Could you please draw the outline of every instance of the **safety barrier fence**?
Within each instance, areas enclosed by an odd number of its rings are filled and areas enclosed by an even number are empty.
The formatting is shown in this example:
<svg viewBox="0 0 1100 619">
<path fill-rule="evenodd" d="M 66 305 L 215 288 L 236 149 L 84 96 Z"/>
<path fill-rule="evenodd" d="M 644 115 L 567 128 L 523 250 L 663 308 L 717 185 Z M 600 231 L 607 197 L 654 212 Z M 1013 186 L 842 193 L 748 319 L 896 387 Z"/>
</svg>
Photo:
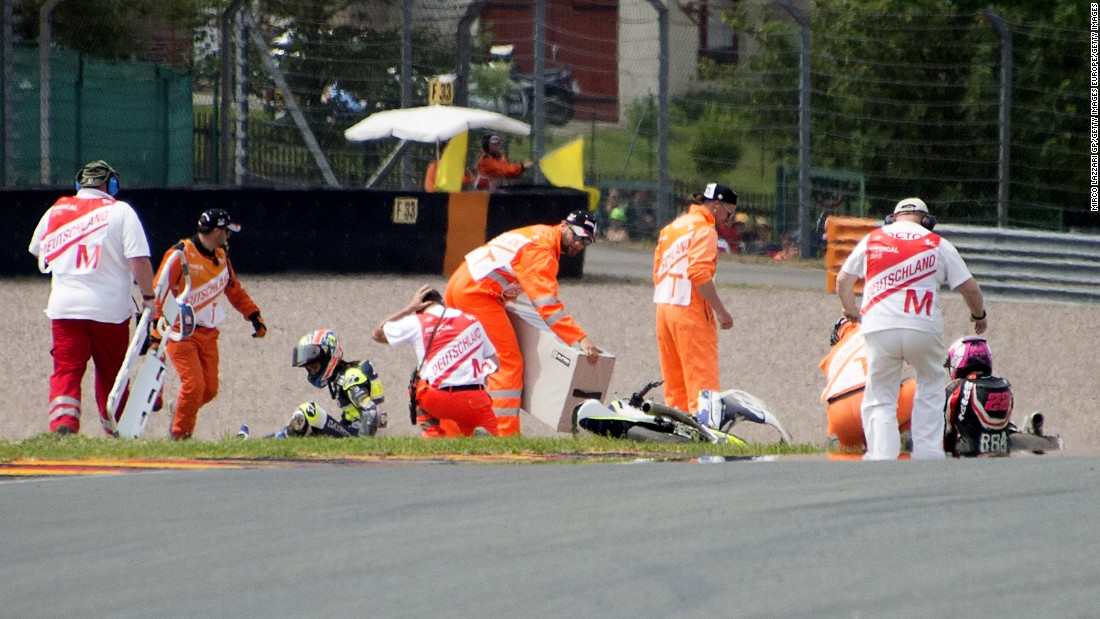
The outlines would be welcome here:
<svg viewBox="0 0 1100 619">
<path fill-rule="evenodd" d="M 947 225 L 939 225 L 935 230 L 955 246 L 984 291 L 1000 296 L 1076 302 L 1100 302 L 1100 236 L 1092 236 L 1027 230 Z M 835 217 L 830 219 L 826 227 L 828 246 L 826 253 L 826 290 L 835 293 L 835 278 L 843 262 L 860 239 L 881 222 L 874 219 Z"/>
<path fill-rule="evenodd" d="M 984 290 L 1006 296 L 1027 297 L 1067 301 L 1100 301 L 1100 237 L 1026 230 L 943 225 L 935 229 L 955 245 Z"/>
</svg>

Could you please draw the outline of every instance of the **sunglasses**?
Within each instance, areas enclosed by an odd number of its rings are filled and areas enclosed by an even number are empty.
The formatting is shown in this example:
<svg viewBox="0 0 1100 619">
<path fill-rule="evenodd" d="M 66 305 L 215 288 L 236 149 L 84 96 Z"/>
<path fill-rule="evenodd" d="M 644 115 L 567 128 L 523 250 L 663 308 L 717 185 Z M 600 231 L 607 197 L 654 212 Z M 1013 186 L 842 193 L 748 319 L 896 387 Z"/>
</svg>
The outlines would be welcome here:
<svg viewBox="0 0 1100 619">
<path fill-rule="evenodd" d="M 570 226 L 570 230 L 573 232 L 574 242 L 580 241 L 583 246 L 587 246 L 591 244 L 594 240 L 591 236 L 583 236 L 577 232 L 578 226 Z"/>
</svg>

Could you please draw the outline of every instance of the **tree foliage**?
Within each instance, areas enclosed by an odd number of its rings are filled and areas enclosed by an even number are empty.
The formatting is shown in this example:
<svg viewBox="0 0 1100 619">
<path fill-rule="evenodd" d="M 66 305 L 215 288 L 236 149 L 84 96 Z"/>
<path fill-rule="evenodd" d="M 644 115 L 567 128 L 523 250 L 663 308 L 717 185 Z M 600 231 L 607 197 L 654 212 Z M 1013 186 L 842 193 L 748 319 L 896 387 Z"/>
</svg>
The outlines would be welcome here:
<svg viewBox="0 0 1100 619">
<path fill-rule="evenodd" d="M 288 0 L 268 0 L 257 13 L 264 16 L 264 34 L 278 54 L 280 67 L 295 91 L 313 96 L 335 81 L 344 89 L 366 100 L 372 110 L 388 109 L 400 106 L 401 28 L 397 23 L 376 24 L 367 16 L 356 11 L 363 4 L 345 0 L 325 2 L 299 2 Z M 454 33 L 442 33 L 430 25 L 412 29 L 413 104 L 426 104 L 428 79 L 435 75 L 455 71 Z M 252 66 L 262 66 L 257 60 Z"/>
<path fill-rule="evenodd" d="M 742 157 L 743 148 L 740 141 L 741 133 L 730 114 L 721 110 L 715 105 L 709 105 L 693 130 L 689 152 L 701 176 L 712 178 L 729 173 L 738 166 Z"/>
<path fill-rule="evenodd" d="M 61 0 L 51 12 L 51 39 L 55 44 L 84 53 L 92 57 L 108 60 L 130 60 L 143 57 L 152 41 L 147 29 L 166 27 L 188 36 L 206 20 L 208 12 L 224 7 L 228 0 Z M 16 33 L 22 38 L 37 41 L 39 33 L 39 13 L 46 0 L 27 0 L 16 5 L 15 10 L 22 19 L 17 21 L 23 28 Z"/>
<path fill-rule="evenodd" d="M 811 26 L 811 165 L 860 171 L 866 175 L 873 209 L 882 212 L 901 196 L 916 194 L 949 205 L 948 216 L 989 208 L 997 194 L 998 120 L 1001 39 L 983 10 L 987 2 L 936 0 L 817 0 L 808 15 Z M 1011 202 L 1082 208 L 1085 202 L 1086 115 L 1079 108 L 1087 94 L 1085 5 L 1051 7 L 1045 2 L 1021 0 L 993 4 L 993 10 L 1008 22 L 1014 40 L 1011 133 Z M 733 28 L 756 42 L 760 51 L 736 68 L 709 67 L 710 75 L 724 84 L 722 96 L 770 135 L 767 141 L 779 162 L 794 163 L 797 157 L 797 132 L 789 130 L 798 108 L 798 31 L 788 18 L 754 12 L 752 6 L 741 6 L 727 17 Z"/>
</svg>

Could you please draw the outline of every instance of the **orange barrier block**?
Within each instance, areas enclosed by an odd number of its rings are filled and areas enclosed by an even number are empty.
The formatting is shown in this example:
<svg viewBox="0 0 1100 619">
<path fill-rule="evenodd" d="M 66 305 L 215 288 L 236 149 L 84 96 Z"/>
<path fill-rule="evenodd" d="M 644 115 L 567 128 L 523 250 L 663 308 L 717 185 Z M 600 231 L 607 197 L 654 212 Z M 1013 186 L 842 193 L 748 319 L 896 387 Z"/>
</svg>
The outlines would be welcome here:
<svg viewBox="0 0 1100 619">
<path fill-rule="evenodd" d="M 460 192 L 450 194 L 448 200 L 448 225 L 446 233 L 446 244 L 443 268 L 443 275 L 448 278 L 459 265 L 467 253 L 485 244 L 489 196 L 489 192 Z"/>
<path fill-rule="evenodd" d="M 880 225 L 880 221 L 875 219 L 837 216 L 830 216 L 826 223 L 826 233 L 827 247 L 825 255 L 826 277 L 826 289 L 828 293 L 836 293 L 836 278 L 842 265 L 859 241 L 872 230 Z M 856 283 L 856 293 L 862 293 L 862 281 Z"/>
</svg>

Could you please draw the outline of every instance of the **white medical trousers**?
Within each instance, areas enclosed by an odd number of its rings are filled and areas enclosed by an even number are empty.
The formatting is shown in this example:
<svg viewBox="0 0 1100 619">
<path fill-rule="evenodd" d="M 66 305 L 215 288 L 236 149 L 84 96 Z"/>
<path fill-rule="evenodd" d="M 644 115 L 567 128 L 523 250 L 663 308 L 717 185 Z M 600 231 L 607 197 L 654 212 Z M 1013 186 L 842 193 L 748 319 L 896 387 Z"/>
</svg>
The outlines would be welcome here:
<svg viewBox="0 0 1100 619">
<path fill-rule="evenodd" d="M 913 446 L 911 457 L 915 459 L 942 459 L 946 456 L 943 448 L 945 388 L 946 371 L 943 364 L 946 355 L 942 333 L 925 332 L 912 329 L 899 328 L 864 333 L 868 370 L 868 379 L 861 410 L 861 414 L 867 445 L 866 460 L 894 460 L 900 455 L 900 435 L 897 422 L 896 410 L 904 360 L 915 370 L 917 387 L 912 414 L 911 431 Z"/>
</svg>

